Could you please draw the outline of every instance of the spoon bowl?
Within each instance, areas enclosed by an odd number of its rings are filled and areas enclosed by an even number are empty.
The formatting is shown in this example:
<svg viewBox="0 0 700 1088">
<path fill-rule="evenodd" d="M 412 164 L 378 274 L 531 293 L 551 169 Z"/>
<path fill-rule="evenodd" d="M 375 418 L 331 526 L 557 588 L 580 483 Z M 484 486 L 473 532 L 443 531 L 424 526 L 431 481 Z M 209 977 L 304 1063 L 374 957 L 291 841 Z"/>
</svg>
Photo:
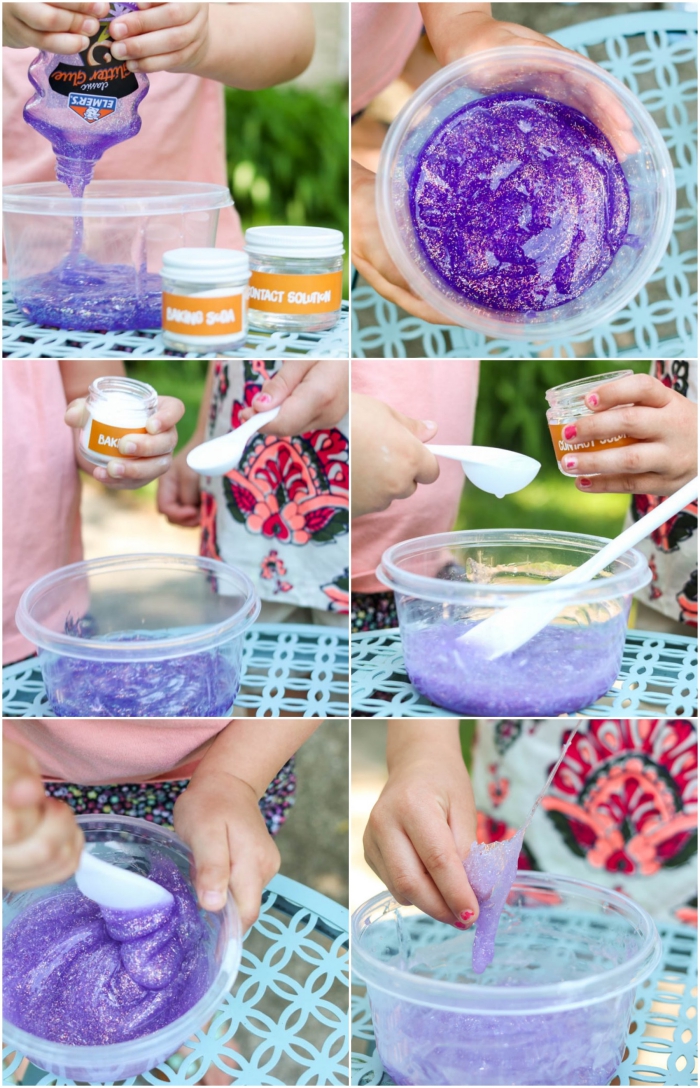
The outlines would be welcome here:
<svg viewBox="0 0 700 1088">
<path fill-rule="evenodd" d="M 533 481 L 541 467 L 540 462 L 528 456 L 516 452 L 493 447 L 475 446 L 442 445 L 429 443 L 425 446 L 437 456 L 443 457 L 461 462 L 465 475 L 476 487 L 499 498 L 521 490 Z"/>
<path fill-rule="evenodd" d="M 155 882 L 133 871 L 110 864 L 96 857 L 86 849 L 83 849 L 75 878 L 78 888 L 83 895 L 100 905 L 113 910 L 128 911 L 144 910 L 167 906 L 173 902 L 173 896 L 168 890 Z"/>
<path fill-rule="evenodd" d="M 187 465 L 200 475 L 209 476 L 223 475 L 239 466 L 246 447 L 251 438 L 263 427 L 274 420 L 280 411 L 280 406 L 265 412 L 257 413 L 249 420 L 234 430 L 203 443 L 192 449 L 187 457 Z"/>
</svg>

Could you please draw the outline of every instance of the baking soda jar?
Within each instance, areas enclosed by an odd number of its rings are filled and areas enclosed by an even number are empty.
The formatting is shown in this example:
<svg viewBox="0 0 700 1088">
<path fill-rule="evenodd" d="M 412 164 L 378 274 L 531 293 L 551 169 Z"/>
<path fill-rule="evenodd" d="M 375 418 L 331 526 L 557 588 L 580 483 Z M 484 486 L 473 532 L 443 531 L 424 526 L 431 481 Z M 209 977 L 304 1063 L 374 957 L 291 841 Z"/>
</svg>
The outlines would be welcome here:
<svg viewBox="0 0 700 1088">
<path fill-rule="evenodd" d="M 595 439 L 585 442 L 576 441 L 575 433 L 571 429 L 578 419 L 593 414 L 585 402 L 586 396 L 604 384 L 633 376 L 633 370 L 625 369 L 568 382 L 547 390 L 545 396 L 550 406 L 546 414 L 558 467 L 563 474 L 570 477 L 576 473 L 564 472 L 561 463 L 565 455 L 582 451 L 594 452 L 633 444 L 636 440 L 623 434 L 607 439 Z"/>
<path fill-rule="evenodd" d="M 251 267 L 249 319 L 251 326 L 262 329 L 316 332 L 332 328 L 339 319 L 342 302 L 342 277 L 344 248 L 342 232 L 334 229 L 302 226 L 262 226 L 246 230 L 245 243 Z"/>
<path fill-rule="evenodd" d="M 166 345 L 184 353 L 195 352 L 226 351 L 244 343 L 248 329 L 248 285 L 250 277 L 249 260 L 245 253 L 235 250 L 208 248 L 180 248 L 163 254 L 162 276 L 163 284 L 162 312 L 163 340 Z"/>
<path fill-rule="evenodd" d="M 78 54 L 62 55 L 41 51 L 29 66 L 28 77 L 36 92 L 24 106 L 24 120 L 50 141 L 56 156 L 56 173 L 58 180 L 67 184 L 73 196 L 80 196 L 92 178 L 95 164 L 107 149 L 136 135 L 142 125 L 137 109 L 150 87 L 147 74 L 129 72 L 125 62 L 112 58 L 109 25 L 114 18 L 138 9 L 137 3 L 110 4 L 108 15 L 100 21 L 99 31 L 91 37 L 87 48 Z"/>
<path fill-rule="evenodd" d="M 88 417 L 80 436 L 80 450 L 86 459 L 96 465 L 104 465 L 111 460 L 128 456 L 120 452 L 118 442 L 126 435 L 147 433 L 146 423 L 157 410 L 158 394 L 149 384 L 132 379 L 115 376 L 101 376 L 90 385 L 86 405 Z"/>
</svg>

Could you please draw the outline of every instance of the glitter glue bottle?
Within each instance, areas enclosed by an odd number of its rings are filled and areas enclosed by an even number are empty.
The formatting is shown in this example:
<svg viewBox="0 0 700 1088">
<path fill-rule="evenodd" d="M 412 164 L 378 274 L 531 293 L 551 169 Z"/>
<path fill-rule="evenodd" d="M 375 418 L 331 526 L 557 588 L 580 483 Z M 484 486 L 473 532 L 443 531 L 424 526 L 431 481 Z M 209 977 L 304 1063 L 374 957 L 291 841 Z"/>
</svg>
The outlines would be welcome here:
<svg viewBox="0 0 700 1088">
<path fill-rule="evenodd" d="M 154 388 L 147 384 L 136 380 L 117 376 L 101 376 L 90 385 L 86 405 L 88 417 L 80 436 L 80 449 L 84 457 L 93 464 L 104 465 L 112 459 L 127 457 L 118 449 L 118 443 L 125 435 L 147 433 L 146 425 L 149 418 L 157 411 L 158 395 Z"/>
<path fill-rule="evenodd" d="M 68 186 L 73 196 L 80 197 L 92 177 L 95 164 L 107 149 L 136 135 L 142 126 L 137 107 L 148 91 L 149 82 L 146 74 L 129 72 L 125 62 L 112 57 L 110 50 L 109 24 L 114 18 L 139 8 L 137 3 L 111 3 L 108 15 L 100 21 L 100 29 L 91 39 L 87 49 L 78 54 L 62 55 L 41 51 L 29 66 L 28 77 L 36 92 L 24 106 L 24 120 L 50 141 L 56 156 L 56 177 Z"/>
<path fill-rule="evenodd" d="M 575 437 L 566 438 L 567 428 L 584 416 L 593 414 L 591 409 L 585 404 L 585 397 L 600 386 L 633 375 L 633 370 L 625 369 L 579 379 L 554 387 L 546 391 L 545 396 L 550 406 L 547 410 L 546 415 L 558 466 L 562 474 L 572 477 L 572 472 L 564 472 L 561 462 L 566 454 L 583 451 L 596 452 L 601 450 L 633 444 L 636 440 L 623 434 L 607 439 L 594 439 L 587 442 L 577 441 Z"/>
</svg>

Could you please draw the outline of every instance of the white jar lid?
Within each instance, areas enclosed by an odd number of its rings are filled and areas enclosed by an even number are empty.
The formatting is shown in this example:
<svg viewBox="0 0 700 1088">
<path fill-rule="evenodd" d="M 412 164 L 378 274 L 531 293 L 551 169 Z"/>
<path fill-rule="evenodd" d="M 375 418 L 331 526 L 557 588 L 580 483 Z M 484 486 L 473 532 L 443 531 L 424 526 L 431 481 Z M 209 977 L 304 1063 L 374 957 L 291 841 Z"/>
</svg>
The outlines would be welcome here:
<svg viewBox="0 0 700 1088">
<path fill-rule="evenodd" d="M 260 226 L 250 228 L 246 231 L 245 238 L 246 249 L 249 253 L 261 256 L 272 256 L 304 258 L 329 258 L 344 255 L 343 234 L 337 229 L 302 226 Z"/>
<path fill-rule="evenodd" d="M 164 252 L 161 274 L 177 281 L 200 284 L 238 279 L 249 275 L 249 258 L 245 252 L 229 249 L 187 247 Z"/>
</svg>

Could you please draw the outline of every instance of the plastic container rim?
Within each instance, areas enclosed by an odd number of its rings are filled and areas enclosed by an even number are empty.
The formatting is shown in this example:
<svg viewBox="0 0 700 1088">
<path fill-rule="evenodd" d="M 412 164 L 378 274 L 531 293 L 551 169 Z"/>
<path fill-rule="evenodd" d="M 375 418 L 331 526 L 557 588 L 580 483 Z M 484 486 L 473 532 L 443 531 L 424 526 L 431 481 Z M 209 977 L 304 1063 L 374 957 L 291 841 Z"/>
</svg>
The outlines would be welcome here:
<svg viewBox="0 0 700 1088">
<path fill-rule="evenodd" d="M 398 561 L 424 552 L 457 546 L 531 545 L 536 546 L 559 545 L 580 548 L 592 555 L 609 542 L 609 538 L 550 530 L 493 529 L 489 530 L 462 530 L 413 538 L 392 546 L 384 552 L 375 573 L 378 580 L 397 593 L 436 602 L 475 605 L 505 606 L 532 594 L 540 594 L 543 604 L 580 604 L 624 596 L 636 592 L 650 582 L 652 576 L 646 557 L 636 549 L 628 550 L 614 562 L 621 563 L 627 560 L 627 568 L 580 585 L 571 585 L 557 589 L 541 585 L 499 585 L 495 587 L 480 583 L 451 581 L 405 571 L 398 565 Z"/>
<path fill-rule="evenodd" d="M 22 594 L 16 614 L 17 625 L 23 636 L 39 648 L 63 655 L 82 659 L 120 661 L 133 660 L 135 655 L 142 660 L 160 660 L 193 654 L 221 645 L 243 634 L 252 624 L 260 613 L 261 603 L 251 580 L 244 572 L 222 561 L 200 556 L 191 556 L 174 553 L 135 553 L 125 555 L 86 560 L 71 564 L 38 579 Z M 229 619 L 198 632 L 172 638 L 125 642 L 91 639 L 81 639 L 63 632 L 53 632 L 31 616 L 30 608 L 43 593 L 64 581 L 89 575 L 134 568 L 187 568 L 192 572 L 224 573 L 239 586 L 246 600 Z"/>
<path fill-rule="evenodd" d="M 242 947 L 242 936 L 238 911 L 231 892 L 227 890 L 226 910 L 232 922 L 232 938 L 230 943 L 235 945 L 234 957 L 229 964 L 224 960 L 208 990 L 192 1008 L 164 1027 L 139 1038 L 119 1043 L 88 1045 L 71 1045 L 47 1040 L 16 1027 L 3 1017 L 3 1033 L 6 1043 L 28 1056 L 36 1053 L 38 1042 L 42 1050 L 44 1059 L 51 1059 L 54 1065 L 68 1069 L 72 1066 L 83 1068 L 97 1064 L 97 1053 L 107 1072 L 113 1066 L 131 1064 L 135 1061 L 145 1061 L 144 1071 L 150 1067 L 149 1059 L 162 1045 L 157 1042 L 162 1033 L 182 1034 L 180 1042 L 173 1047 L 173 1053 L 212 1013 L 235 980 L 240 966 Z M 84 827 L 91 822 L 98 820 L 125 825 L 125 831 L 134 825 L 157 826 L 159 831 L 192 860 L 193 854 L 176 833 L 159 825 L 148 825 L 147 821 L 130 817 L 90 814 L 76 816 L 79 826 Z M 225 987 L 216 984 L 222 971 L 227 971 L 228 977 Z M 215 985 L 217 994 L 215 1004 L 213 1000 Z"/>
<path fill-rule="evenodd" d="M 485 62 L 512 58 L 512 51 L 501 47 L 456 60 L 428 79 L 405 104 L 392 123 L 383 144 L 377 173 L 376 202 L 380 229 L 390 254 L 418 296 L 459 326 L 502 339 L 525 340 L 542 340 L 554 335 L 562 339 L 588 332 L 607 321 L 639 293 L 661 261 L 673 231 L 676 204 L 675 175 L 668 148 L 650 113 L 636 96 L 618 79 L 587 58 L 567 51 L 554 52 L 546 46 L 524 45 L 518 47 L 517 57 L 524 60 L 546 60 L 549 65 L 583 71 L 614 91 L 645 136 L 658 166 L 659 179 L 659 205 L 652 237 L 636 267 L 625 281 L 601 299 L 590 316 L 580 312 L 571 316 L 533 321 L 523 315 L 491 310 L 465 299 L 460 303 L 448 297 L 433 285 L 414 262 L 403 240 L 395 219 L 391 193 L 394 177 L 391 164 L 414 116 L 425 109 L 428 99 L 459 76 Z M 660 226 L 664 221 L 667 229 L 661 231 Z M 540 315 L 553 311 L 538 311 Z"/>
<path fill-rule="evenodd" d="M 234 202 L 226 186 L 202 182 L 162 181 L 95 181 L 90 183 L 83 198 L 72 197 L 61 182 L 39 182 L 7 186 L 2 190 L 3 212 L 7 213 L 52 216 L 126 218 L 166 214 L 187 214 L 191 212 L 212 211 L 233 206 Z M 183 207 L 184 197 L 188 198 L 189 206 Z M 123 186 L 127 191 L 119 192 Z"/>
<path fill-rule="evenodd" d="M 525 891 L 540 887 L 569 890 L 592 901 L 604 895 L 632 925 L 631 916 L 636 915 L 639 924 L 635 927 L 644 939 L 643 948 L 628 960 L 610 970 L 567 982 L 522 987 L 488 986 L 431 979 L 400 970 L 378 960 L 363 949 L 362 935 L 369 912 L 386 900 L 387 904 L 394 901 L 389 892 L 381 892 L 356 909 L 351 920 L 354 973 L 368 986 L 382 991 L 402 1001 L 439 1008 L 458 1009 L 475 1016 L 482 1014 L 505 1016 L 543 1014 L 581 1007 L 612 998 L 636 986 L 651 974 L 661 958 L 661 941 L 655 923 L 646 910 L 625 896 L 592 883 L 554 874 L 520 872 L 512 886 Z M 602 993 L 601 982 L 607 983 Z"/>
</svg>

